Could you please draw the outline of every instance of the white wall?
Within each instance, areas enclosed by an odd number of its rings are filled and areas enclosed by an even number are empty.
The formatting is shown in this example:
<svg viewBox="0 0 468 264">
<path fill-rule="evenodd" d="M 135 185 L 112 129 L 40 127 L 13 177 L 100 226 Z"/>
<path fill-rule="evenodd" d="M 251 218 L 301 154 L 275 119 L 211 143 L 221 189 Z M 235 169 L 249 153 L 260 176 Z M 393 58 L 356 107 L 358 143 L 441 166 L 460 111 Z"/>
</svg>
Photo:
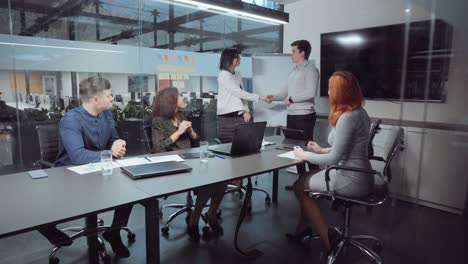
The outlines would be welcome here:
<svg viewBox="0 0 468 264">
<path fill-rule="evenodd" d="M 16 99 L 14 99 L 14 94 L 11 93 L 10 88 L 10 83 L 8 71 L 0 71 L 0 90 L 2 93 L 2 100 L 8 102 L 12 102 Z"/>
<path fill-rule="evenodd" d="M 468 107 L 466 107 L 468 96 L 467 88 L 468 62 L 467 20 L 463 13 L 467 6 L 466 1 L 462 0 L 444 1 L 437 1 L 438 6 L 430 7 L 431 1 L 417 1 L 393 0 L 355 0 L 351 1 L 335 0 L 321 1 L 304 0 L 285 5 L 285 10 L 290 16 L 290 23 L 284 27 L 284 53 L 290 53 L 290 43 L 298 39 L 306 39 L 310 41 L 312 46 L 311 59 L 315 59 L 320 68 L 320 34 L 322 33 L 402 23 L 408 20 L 414 21 L 430 19 L 431 10 L 435 10 L 436 18 L 440 18 L 451 24 L 454 29 L 452 46 L 455 51 L 455 55 L 451 60 L 448 94 L 446 103 L 428 103 L 427 108 L 427 121 L 432 122 L 455 123 L 468 122 Z M 399 119 L 401 111 L 404 120 L 424 121 L 425 103 L 404 102 L 403 107 L 399 104 L 383 101 L 367 101 L 365 107 L 372 117 Z M 328 98 L 318 98 L 317 103 L 318 113 L 325 113 L 329 112 Z M 411 12 L 408 18 L 405 12 L 405 8 L 410 8 Z"/>
</svg>

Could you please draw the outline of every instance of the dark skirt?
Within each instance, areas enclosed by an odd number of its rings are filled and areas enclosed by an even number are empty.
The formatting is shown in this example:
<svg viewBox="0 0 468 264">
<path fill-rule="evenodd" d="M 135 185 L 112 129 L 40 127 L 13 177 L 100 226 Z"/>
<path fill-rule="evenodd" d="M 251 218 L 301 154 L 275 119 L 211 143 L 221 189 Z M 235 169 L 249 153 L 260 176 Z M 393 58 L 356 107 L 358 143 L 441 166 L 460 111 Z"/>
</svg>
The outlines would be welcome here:
<svg viewBox="0 0 468 264">
<path fill-rule="evenodd" d="M 218 139 L 223 143 L 229 143 L 233 141 L 234 131 L 237 124 L 243 124 L 244 122 L 243 116 L 231 117 L 218 116 Z"/>
</svg>

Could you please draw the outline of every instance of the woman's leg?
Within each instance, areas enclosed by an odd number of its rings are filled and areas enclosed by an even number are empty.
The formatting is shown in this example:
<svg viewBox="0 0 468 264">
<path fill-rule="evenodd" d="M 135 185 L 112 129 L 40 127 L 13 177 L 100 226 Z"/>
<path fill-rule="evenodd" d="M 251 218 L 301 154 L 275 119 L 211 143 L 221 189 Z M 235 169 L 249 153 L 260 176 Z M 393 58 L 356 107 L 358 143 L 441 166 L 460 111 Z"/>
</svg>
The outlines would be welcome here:
<svg viewBox="0 0 468 264">
<path fill-rule="evenodd" d="M 322 215 L 318 202 L 303 191 L 297 194 L 302 208 L 303 217 L 304 216 L 321 238 L 327 250 L 330 250 L 330 245 L 328 235 L 328 225 Z M 313 175 L 302 185 L 304 189 L 308 189 L 318 191 L 326 191 L 325 175 L 325 171 L 322 170 Z"/>
<path fill-rule="evenodd" d="M 209 209 L 207 213 L 207 215 L 212 221 L 216 221 L 217 219 L 217 212 L 219 208 L 221 202 L 224 196 L 225 191 L 227 187 L 227 183 L 218 183 L 220 184 L 215 184 L 211 186 L 212 190 L 211 194 L 211 200 Z"/>
<path fill-rule="evenodd" d="M 310 175 L 304 174 L 300 175 L 299 175 L 298 179 L 294 182 L 293 187 L 294 192 L 297 199 L 298 199 L 300 210 L 300 215 L 299 220 L 296 226 L 295 233 L 296 234 L 298 234 L 305 230 L 308 226 L 308 223 L 303 211 L 302 201 L 301 196 L 304 193 L 306 184 L 308 181 Z"/>
<path fill-rule="evenodd" d="M 209 189 L 202 187 L 197 190 L 197 195 L 194 210 L 191 212 L 189 220 L 189 226 L 198 226 L 200 216 L 204 207 L 208 201 L 210 197 L 211 193 L 210 195 Z"/>
</svg>

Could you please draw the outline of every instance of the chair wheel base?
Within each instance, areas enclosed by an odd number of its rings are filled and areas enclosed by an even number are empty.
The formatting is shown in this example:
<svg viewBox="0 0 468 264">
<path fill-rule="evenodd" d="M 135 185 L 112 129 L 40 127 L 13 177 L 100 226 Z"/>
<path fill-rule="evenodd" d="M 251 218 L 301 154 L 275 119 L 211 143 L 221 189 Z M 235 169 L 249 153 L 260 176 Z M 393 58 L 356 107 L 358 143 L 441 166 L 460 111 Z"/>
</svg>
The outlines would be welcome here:
<svg viewBox="0 0 468 264">
<path fill-rule="evenodd" d="M 108 255 L 104 255 L 103 257 L 102 255 L 102 260 L 104 264 L 111 264 L 111 257 Z"/>
<path fill-rule="evenodd" d="M 50 259 L 49 257 L 49 264 L 58 264 L 60 262 L 59 258 L 55 257 L 51 257 Z"/>
<path fill-rule="evenodd" d="M 380 255 L 382 250 L 382 244 L 377 242 L 373 244 L 372 249 L 376 254 Z"/>
<path fill-rule="evenodd" d="M 136 238 L 136 235 L 133 233 L 129 234 L 128 233 L 127 238 L 129 243 L 131 243 L 135 242 Z"/>
</svg>

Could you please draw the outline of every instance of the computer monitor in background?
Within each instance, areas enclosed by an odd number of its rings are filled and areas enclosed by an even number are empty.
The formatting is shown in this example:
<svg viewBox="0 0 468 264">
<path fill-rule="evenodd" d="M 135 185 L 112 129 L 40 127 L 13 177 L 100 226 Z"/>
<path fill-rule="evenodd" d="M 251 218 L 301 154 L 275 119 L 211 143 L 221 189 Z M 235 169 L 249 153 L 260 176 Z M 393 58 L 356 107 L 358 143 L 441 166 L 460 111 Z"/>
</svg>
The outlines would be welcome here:
<svg viewBox="0 0 468 264">
<path fill-rule="evenodd" d="M 115 96 L 115 101 L 118 102 L 122 102 L 123 101 L 122 96 L 123 95 L 117 94 Z"/>
</svg>

